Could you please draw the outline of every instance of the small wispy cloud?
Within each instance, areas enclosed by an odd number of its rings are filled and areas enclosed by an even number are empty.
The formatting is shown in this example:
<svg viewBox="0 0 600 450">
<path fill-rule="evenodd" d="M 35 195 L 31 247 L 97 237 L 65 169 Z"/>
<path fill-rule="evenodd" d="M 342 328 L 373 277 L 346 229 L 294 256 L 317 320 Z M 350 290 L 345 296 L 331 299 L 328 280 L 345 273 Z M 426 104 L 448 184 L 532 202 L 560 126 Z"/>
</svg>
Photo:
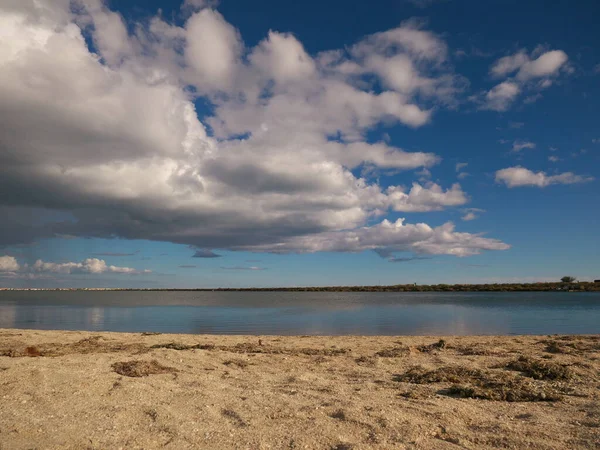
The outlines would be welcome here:
<svg viewBox="0 0 600 450">
<path fill-rule="evenodd" d="M 431 171 L 426 168 L 424 168 L 421 170 L 414 173 L 419 176 L 419 181 L 423 183 L 428 181 L 431 177 L 432 176 Z"/>
<path fill-rule="evenodd" d="M 455 165 L 455 170 L 458 174 L 457 173 L 457 178 L 462 180 L 466 178 L 471 175 L 467 172 L 464 172 L 463 169 L 465 169 L 468 165 L 468 163 L 464 162 L 460 162 Z"/>
<path fill-rule="evenodd" d="M 497 183 L 503 183 L 509 188 L 525 186 L 534 186 L 542 188 L 556 184 L 570 184 L 585 183 L 594 181 L 594 177 L 577 175 L 571 172 L 567 172 L 555 175 L 549 175 L 544 172 L 535 172 L 520 166 L 502 169 L 497 171 L 495 177 Z"/>
<path fill-rule="evenodd" d="M 538 93 L 527 97 L 524 99 L 524 103 L 529 104 L 535 103 L 535 102 L 539 100 L 543 97 L 542 94 Z"/>
<path fill-rule="evenodd" d="M 457 163 L 455 167 L 456 172 L 459 172 L 464 168 L 468 166 L 468 163 L 464 162 L 459 162 L 461 163 Z"/>
<path fill-rule="evenodd" d="M 407 262 L 421 260 L 427 260 L 432 259 L 432 257 L 422 256 L 413 256 L 411 257 L 391 257 L 387 259 L 389 263 L 390 262 L 396 263 L 403 262 Z"/>
<path fill-rule="evenodd" d="M 536 144 L 532 142 L 528 141 L 521 140 L 517 140 L 513 142 L 512 149 L 513 152 L 519 152 L 524 149 L 532 149 L 536 148 Z"/>
<path fill-rule="evenodd" d="M 259 271 L 266 270 L 266 268 L 259 267 L 255 266 L 248 266 L 250 267 L 242 266 L 222 266 L 221 269 L 226 270 L 230 270 L 251 271 Z"/>
<path fill-rule="evenodd" d="M 556 162 L 560 161 L 560 158 L 556 156 L 549 156 L 548 159 L 550 162 Z"/>
<path fill-rule="evenodd" d="M 523 127 L 524 127 L 525 123 L 523 122 L 509 122 L 509 128 L 515 129 L 519 129 Z"/>
<path fill-rule="evenodd" d="M 195 268 L 198 266 L 194 265 L 180 265 L 177 267 L 182 268 Z"/>
<path fill-rule="evenodd" d="M 218 254 L 217 254 L 212 251 L 213 250 L 205 249 L 198 249 L 194 254 L 192 257 L 195 258 L 218 258 L 223 256 Z"/>
<path fill-rule="evenodd" d="M 400 262 L 408 262 L 418 260 L 432 259 L 432 257 L 428 256 L 415 255 L 405 256 L 394 256 L 395 251 L 388 249 L 376 249 L 375 252 L 377 254 L 382 258 L 387 260 L 389 262 L 399 263 Z"/>
<path fill-rule="evenodd" d="M 462 211 L 466 214 L 460 218 L 464 221 L 471 221 L 476 219 L 479 218 L 480 214 L 485 212 L 485 210 L 484 209 L 476 208 L 466 208 L 462 210 Z"/>
</svg>

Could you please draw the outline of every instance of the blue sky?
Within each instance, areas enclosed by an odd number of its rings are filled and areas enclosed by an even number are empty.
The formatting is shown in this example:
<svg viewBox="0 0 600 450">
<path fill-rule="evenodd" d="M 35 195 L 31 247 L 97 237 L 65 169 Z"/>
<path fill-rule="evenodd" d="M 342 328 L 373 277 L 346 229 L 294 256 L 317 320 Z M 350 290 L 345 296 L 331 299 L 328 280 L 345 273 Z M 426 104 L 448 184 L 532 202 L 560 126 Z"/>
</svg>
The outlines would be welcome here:
<svg viewBox="0 0 600 450">
<path fill-rule="evenodd" d="M 600 161 L 600 34 L 594 22 L 600 12 L 599 2 L 404 0 L 368 2 L 187 1 L 45 0 L 0 6 L 0 18 L 6 33 L 0 37 L 0 136 L 0 211 L 0 286 L 14 287 L 226 287 L 530 281 L 554 280 L 568 274 L 584 280 L 600 278 L 598 184 Z"/>
</svg>

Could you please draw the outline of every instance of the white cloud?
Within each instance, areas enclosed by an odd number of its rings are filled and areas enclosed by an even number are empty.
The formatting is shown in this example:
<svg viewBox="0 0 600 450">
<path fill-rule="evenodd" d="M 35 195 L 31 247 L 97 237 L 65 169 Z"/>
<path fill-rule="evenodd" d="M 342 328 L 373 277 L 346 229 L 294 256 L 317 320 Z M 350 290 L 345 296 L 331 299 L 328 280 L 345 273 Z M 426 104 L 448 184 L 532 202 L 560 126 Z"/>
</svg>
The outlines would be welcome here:
<svg viewBox="0 0 600 450">
<path fill-rule="evenodd" d="M 151 273 L 151 270 L 137 270 L 132 268 L 107 265 L 105 261 L 95 258 L 89 258 L 81 262 L 71 262 L 61 263 L 45 262 L 41 260 L 37 260 L 33 265 L 29 266 L 25 263 L 22 267 L 14 257 L 6 255 L 0 257 L 0 272 L 4 272 L 15 273 L 15 275 L 27 276 L 39 273 L 51 273 L 70 274 L 77 273 L 98 274 L 109 273 L 134 275 L 138 274 Z"/>
<path fill-rule="evenodd" d="M 538 78 L 548 76 L 555 75 L 559 70 L 568 60 L 566 53 L 560 50 L 555 50 L 546 52 L 534 60 L 525 62 L 520 68 L 517 74 L 517 79 L 524 81 L 534 78 Z"/>
<path fill-rule="evenodd" d="M 157 17 L 125 27 L 122 17 L 90 0 L 85 8 L 72 12 L 68 1 L 39 0 L 23 6 L 0 6 L 0 136 L 0 202 L 8 217 L 16 216 L 15 198 L 22 209 L 44 208 L 70 217 L 19 233 L 27 219 L 0 224 L 0 238 L 17 234 L 22 241 L 59 235 L 155 240 L 186 244 L 203 249 L 312 251 L 325 236 L 339 242 L 356 233 L 371 236 L 368 248 L 386 247 L 384 225 L 364 226 L 374 217 L 391 211 L 430 211 L 463 204 L 469 199 L 458 184 L 445 191 L 438 185 L 414 185 L 408 193 L 396 186 L 383 188 L 378 182 L 354 175 L 352 170 L 364 165 L 380 169 L 407 170 L 429 168 L 441 160 L 435 153 L 409 152 L 386 143 L 368 143 L 363 136 L 374 126 L 400 123 L 414 128 L 428 124 L 435 110 L 449 104 L 461 88 L 460 79 L 447 64 L 447 44 L 415 21 L 367 37 L 348 49 L 309 55 L 295 36 L 273 32 L 255 48 L 246 48 L 239 32 L 216 11 L 206 8 L 190 15 L 183 27 L 174 26 Z M 493 239 L 422 224 L 429 230 L 426 243 L 417 234 L 414 241 L 401 243 L 417 252 L 445 252 L 458 255 L 508 247 Z M 78 263 L 39 263 L 40 271 L 103 271 L 114 272 L 131 270 L 88 260 Z M 215 108 L 200 121 L 192 101 L 198 96 Z M 88 26 L 102 58 L 89 51 L 79 25 Z M 389 87 L 374 93 L 370 81 Z M 402 67 L 403 73 L 390 73 L 388 67 Z M 212 128 L 209 136 L 203 121 Z M 361 249 L 350 245 L 348 252 Z"/>
<path fill-rule="evenodd" d="M 481 213 L 485 212 L 485 210 L 484 209 L 476 208 L 469 208 L 465 209 L 462 210 L 466 214 L 460 218 L 464 221 L 471 221 L 477 219 Z"/>
<path fill-rule="evenodd" d="M 548 159 L 550 162 L 556 162 L 560 161 L 560 158 L 556 156 L 549 156 Z"/>
<path fill-rule="evenodd" d="M 499 59 L 494 63 L 490 69 L 490 74 L 496 77 L 504 77 L 514 72 L 520 68 L 526 63 L 530 61 L 530 59 L 525 50 L 521 50 L 513 55 L 506 56 Z"/>
<path fill-rule="evenodd" d="M 508 111 L 520 93 L 534 91 L 524 99 L 524 103 L 532 103 L 541 98 L 541 94 L 535 91 L 549 88 L 553 83 L 552 78 L 558 76 L 561 70 L 570 74 L 567 54 L 561 50 L 552 50 L 541 53 L 540 46 L 535 51 L 529 54 L 523 49 L 514 54 L 500 58 L 490 67 L 490 75 L 495 78 L 503 78 L 514 75 L 487 91 L 473 97 L 474 101 L 479 103 L 481 109 L 493 110 L 499 112 Z"/>
<path fill-rule="evenodd" d="M 389 255 L 395 252 L 411 252 L 417 254 L 467 256 L 478 254 L 484 250 L 508 250 L 510 246 L 498 240 L 483 237 L 479 235 L 456 232 L 453 224 L 449 222 L 441 226 L 433 228 L 424 223 L 410 224 L 404 224 L 404 219 L 399 219 L 395 222 L 385 220 L 378 224 L 349 231 L 337 232 L 327 232 L 308 236 L 296 237 L 285 242 L 274 248 L 269 246 L 268 251 L 281 252 L 316 252 L 320 251 L 341 252 L 357 252 L 369 250 L 376 250 L 381 254 Z M 248 248 L 254 251 L 265 251 L 265 247 L 259 245 Z"/>
<path fill-rule="evenodd" d="M 99 1 L 93 0 L 82 0 L 83 4 L 87 5 L 86 11 L 88 15 L 79 18 L 80 22 L 87 20 L 94 27 L 93 40 L 100 53 L 108 65 L 115 65 L 119 64 L 126 58 L 132 55 L 134 50 L 127 31 L 125 22 L 120 15 L 105 8 Z"/>
<path fill-rule="evenodd" d="M 196 85 L 211 89 L 230 89 L 236 74 L 236 69 L 243 45 L 238 32 L 233 26 L 226 22 L 221 14 L 211 9 L 204 9 L 190 17 L 186 24 L 186 38 L 185 57 L 186 61 L 193 70 L 193 77 Z"/>
<path fill-rule="evenodd" d="M 574 184 L 594 181 L 594 177 L 586 177 L 567 172 L 556 175 L 548 175 L 544 172 L 534 172 L 523 167 L 518 166 L 502 169 L 496 172 L 495 178 L 498 183 L 502 182 L 509 188 L 525 186 L 530 186 L 545 187 L 554 184 Z"/>
<path fill-rule="evenodd" d="M 462 205 L 468 202 L 468 196 L 462 191 L 461 186 L 457 183 L 445 191 L 438 185 L 434 183 L 428 183 L 425 188 L 418 183 L 413 183 L 412 188 L 406 194 L 402 188 L 393 186 L 387 189 L 388 199 L 391 206 L 394 211 L 409 212 L 421 212 L 441 210 L 447 207 L 457 206 Z"/>
<path fill-rule="evenodd" d="M 79 273 L 96 274 L 110 273 L 134 275 L 132 274 L 151 273 L 150 270 L 139 271 L 135 269 L 127 267 L 120 267 L 111 265 L 107 265 L 105 261 L 95 258 L 89 258 L 81 262 L 73 262 L 61 263 L 45 262 L 38 259 L 30 268 L 31 271 L 36 272 L 43 272 L 67 274 Z"/>
<path fill-rule="evenodd" d="M 267 77 L 272 78 L 279 83 L 283 83 L 311 78 L 316 75 L 316 68 L 315 63 L 311 57 L 307 54 L 302 45 L 294 36 L 270 31 L 267 39 L 261 42 L 253 51 L 249 57 L 251 63 Z"/>
<path fill-rule="evenodd" d="M 16 259 L 12 256 L 4 255 L 6 256 L 0 256 L 0 272 L 15 272 L 19 270 L 20 266 Z"/>
<path fill-rule="evenodd" d="M 422 29 L 423 24 L 417 21 L 411 20 L 403 23 L 400 27 L 386 31 L 375 33 L 367 37 L 352 48 L 352 53 L 360 58 L 372 53 L 382 54 L 388 52 L 398 46 L 408 54 L 418 59 L 426 59 L 440 62 L 446 59 L 448 51 L 446 43 L 433 34 Z"/>
<path fill-rule="evenodd" d="M 219 0 L 184 0 L 182 7 L 183 11 L 195 11 L 210 7 L 217 7 L 220 2 Z"/>
<path fill-rule="evenodd" d="M 532 142 L 528 141 L 521 140 L 517 140 L 513 142 L 512 149 L 513 152 L 519 152 L 524 149 L 532 149 L 536 148 L 536 144 Z"/>
<path fill-rule="evenodd" d="M 532 60 L 525 50 L 521 50 L 513 55 L 501 58 L 492 65 L 490 72 L 493 76 L 502 77 L 509 75 L 517 71 L 516 78 L 521 81 L 526 81 L 535 78 L 545 77 L 555 75 L 559 70 L 568 61 L 568 57 L 564 51 L 560 50 L 547 51 L 535 59 Z"/>
<path fill-rule="evenodd" d="M 460 172 L 460 171 L 468 166 L 468 163 L 462 162 L 461 163 L 457 163 L 455 167 L 456 172 Z"/>
<path fill-rule="evenodd" d="M 508 110 L 521 91 L 521 89 L 517 83 L 506 81 L 497 85 L 485 94 L 482 109 L 486 109 L 500 112 Z"/>
</svg>

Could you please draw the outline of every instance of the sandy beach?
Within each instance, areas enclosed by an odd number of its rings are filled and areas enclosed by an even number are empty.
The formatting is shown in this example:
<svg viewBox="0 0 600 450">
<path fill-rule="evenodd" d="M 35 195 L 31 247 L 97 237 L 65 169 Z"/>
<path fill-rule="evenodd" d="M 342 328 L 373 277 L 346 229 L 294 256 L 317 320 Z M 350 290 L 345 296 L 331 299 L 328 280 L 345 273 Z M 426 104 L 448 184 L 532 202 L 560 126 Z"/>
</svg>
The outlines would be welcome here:
<svg viewBox="0 0 600 450">
<path fill-rule="evenodd" d="M 489 448 L 542 449 L 600 448 L 600 336 L 420 337 L 308 337 L 185 335 L 43 331 L 0 329 L 0 449 L 151 449 L 155 448 L 268 449 L 484 449 Z"/>
</svg>

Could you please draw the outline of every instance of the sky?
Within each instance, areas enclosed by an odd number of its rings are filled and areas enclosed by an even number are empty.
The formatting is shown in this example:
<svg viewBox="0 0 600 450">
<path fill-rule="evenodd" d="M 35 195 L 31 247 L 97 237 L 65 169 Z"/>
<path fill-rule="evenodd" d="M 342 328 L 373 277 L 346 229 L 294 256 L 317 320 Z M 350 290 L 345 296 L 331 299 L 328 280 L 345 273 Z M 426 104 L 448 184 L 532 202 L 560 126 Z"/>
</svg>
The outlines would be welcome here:
<svg viewBox="0 0 600 450">
<path fill-rule="evenodd" d="M 517 282 L 552 281 L 569 274 L 586 281 L 600 278 L 600 187 L 600 31 L 597 26 L 598 1 L 435 0 L 325 1 L 284 2 L 273 0 L 0 0 L 0 287 L 176 287 L 187 288 Z"/>
</svg>

